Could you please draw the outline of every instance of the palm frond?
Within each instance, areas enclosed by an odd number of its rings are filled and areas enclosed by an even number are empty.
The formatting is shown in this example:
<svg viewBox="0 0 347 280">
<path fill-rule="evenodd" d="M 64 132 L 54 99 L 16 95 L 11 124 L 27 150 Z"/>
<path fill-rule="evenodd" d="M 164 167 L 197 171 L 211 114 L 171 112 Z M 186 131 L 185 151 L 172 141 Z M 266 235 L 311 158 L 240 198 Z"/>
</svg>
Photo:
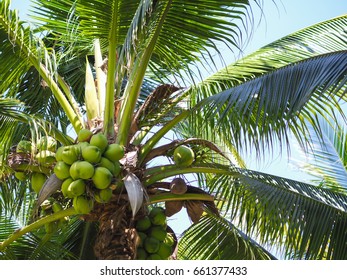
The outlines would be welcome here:
<svg viewBox="0 0 347 280">
<path fill-rule="evenodd" d="M 55 98 L 50 89 L 44 82 L 41 78 L 39 73 L 35 69 L 34 67 L 30 67 L 28 71 L 22 76 L 17 88 L 16 91 L 15 97 L 22 101 L 26 106 L 25 111 L 30 114 L 34 114 L 43 118 L 53 123 L 57 126 L 62 126 L 62 130 L 66 130 L 66 127 L 69 121 L 66 115 L 60 106 L 59 102 Z"/>
<path fill-rule="evenodd" d="M 277 246 L 281 245 L 284 249 L 284 256 L 288 258 L 301 258 L 314 259 L 318 258 L 337 259 L 346 259 L 346 252 L 340 248 L 344 247 L 347 239 L 346 228 L 342 229 L 347 221 L 347 199 L 344 195 L 312 185 L 275 176 L 254 171 L 238 169 L 240 173 L 236 176 L 214 176 L 206 181 L 209 191 L 215 195 L 222 210 L 227 215 L 244 231 L 258 240 L 261 244 L 265 244 Z"/>
<path fill-rule="evenodd" d="M 5 122 L 8 119 L 20 121 L 24 121 L 26 120 L 28 116 L 27 114 L 23 112 L 24 110 L 24 104 L 22 103 L 18 100 L 11 98 L 0 98 L 0 125 L 0 130 L 2 130 Z"/>
<path fill-rule="evenodd" d="M 63 145 L 71 144 L 74 140 L 69 136 L 68 136 L 52 123 L 41 118 L 41 116 L 32 115 L 25 112 L 25 107 L 22 103 L 15 99 L 9 98 L 0 99 L 0 159 L 0 181 L 7 181 L 2 177 L 13 172 L 13 170 L 8 170 L 8 156 L 11 152 L 21 140 L 28 140 L 35 144 L 38 139 L 43 135 L 50 135 Z"/>
<path fill-rule="evenodd" d="M 205 125 L 203 130 L 201 128 L 200 123 L 209 120 L 202 120 L 203 116 L 196 114 L 189 116 L 186 121 L 180 123 L 173 129 L 178 138 L 186 139 L 192 137 L 205 139 L 210 141 L 216 144 L 228 157 L 232 163 L 232 164 L 241 168 L 246 168 L 246 163 L 243 159 L 240 153 L 232 142 L 230 142 L 226 136 L 226 133 L 216 133 L 215 126 L 213 125 Z M 215 155 L 208 154 L 204 157 L 209 161 L 205 163 L 210 163 L 210 160 L 216 161 Z"/>
<path fill-rule="evenodd" d="M 221 0 L 208 2 L 199 0 L 190 1 L 174 0 L 170 6 L 170 10 L 163 26 L 150 63 L 149 68 L 161 71 L 153 71 L 162 78 L 164 73 L 177 73 L 181 69 L 187 69 L 188 64 L 202 60 L 201 54 L 208 58 L 212 50 L 218 51 L 217 42 L 223 43 L 230 47 L 239 47 L 242 35 L 238 24 L 245 26 L 251 21 L 249 14 L 249 3 L 242 0 L 234 1 Z M 45 30 L 54 30 L 56 35 L 69 33 L 69 36 L 60 37 L 59 41 L 64 41 L 80 49 L 90 49 L 91 42 L 95 37 L 104 42 L 109 40 L 114 19 L 112 11 L 117 10 L 117 27 L 114 35 L 118 43 L 118 47 L 125 42 L 134 15 L 141 1 L 137 0 L 127 1 L 113 1 L 99 0 L 91 2 L 61 1 L 36 0 L 33 12 L 35 17 Z M 148 1 L 153 8 L 160 2 L 154 1 Z M 159 3 L 164 4 L 169 1 L 162 1 Z M 79 46 L 74 45 L 78 40 Z"/>
<path fill-rule="evenodd" d="M 6 0 L 0 3 L 0 26 L 1 52 L 2 70 L 0 76 L 2 82 L 0 86 L 0 93 L 10 89 L 11 93 L 21 79 L 22 75 L 27 72 L 32 65 L 36 65 L 36 70 L 39 71 L 39 64 L 43 61 L 47 62 L 46 68 L 51 74 L 55 73 L 54 63 L 49 56 L 51 53 L 44 45 L 42 40 L 40 40 L 35 36 L 33 31 L 30 27 L 26 27 L 22 21 L 18 17 L 18 12 L 10 10 L 10 1 Z"/>
<path fill-rule="evenodd" d="M 25 225 L 27 221 L 27 210 L 31 207 L 33 196 L 32 194 L 28 192 L 29 186 L 28 184 L 29 180 L 25 181 L 20 181 L 14 178 L 14 176 L 6 174 L 7 175 L 3 175 L 0 181 L 0 212 L 5 216 L 10 217 L 15 216 L 17 221 L 21 226 Z"/>
<path fill-rule="evenodd" d="M 13 99 L 5 98 L 0 98 L 0 112 L 1 110 L 0 117 L 0 161 L 1 165 L 0 170 L 0 178 L 2 177 L 6 164 L 5 164 L 8 152 L 12 144 L 12 140 L 15 134 L 15 132 L 19 122 L 27 122 L 29 118 L 27 114 L 23 112 L 24 108 L 23 104 L 17 100 Z"/>
<path fill-rule="evenodd" d="M 249 236 L 264 246 L 271 246 L 277 250 L 282 249 L 282 258 L 309 259 L 346 259 L 345 245 L 347 240 L 346 224 L 347 220 L 347 197 L 343 194 L 305 183 L 245 169 L 213 163 L 204 163 L 194 162 L 193 166 L 186 168 L 182 168 L 177 172 L 175 165 L 170 165 L 146 169 L 144 184 L 149 185 L 156 181 L 180 174 L 200 174 L 199 183 L 204 190 L 215 197 L 215 201 L 222 214 Z"/>
<path fill-rule="evenodd" d="M 8 176 L 5 180 L 1 180 L 0 185 L 0 212 L 1 216 L 0 223 L 0 239 L 4 240 L 16 230 L 26 225 L 29 215 L 33 200 L 33 195 L 29 193 L 27 184 L 22 182 L 19 183 L 13 176 Z M 13 246 L 0 253 L 0 259 L 24 259 L 27 254 L 30 254 L 39 240 L 33 235 L 31 234 L 26 236 Z"/>
<path fill-rule="evenodd" d="M 211 130 L 218 132 L 239 148 L 243 148 L 248 141 L 255 145 L 257 152 L 265 142 L 271 147 L 271 142 L 276 138 L 286 142 L 287 133 L 275 129 L 280 125 L 291 126 L 298 139 L 304 142 L 306 130 L 302 120 L 305 117 L 314 123 L 314 111 L 318 110 L 322 112 L 330 110 L 326 105 L 326 98 L 321 98 L 325 94 L 322 90 L 331 90 L 325 84 L 324 71 L 320 73 L 322 86 L 314 91 L 312 86 L 309 92 L 299 91 L 300 85 L 299 77 L 302 83 L 318 82 L 314 73 L 314 65 L 320 61 L 333 59 L 334 55 L 345 51 L 347 17 L 345 15 L 309 27 L 282 38 L 262 48 L 250 55 L 235 62 L 206 79 L 201 83 L 187 90 L 187 94 L 190 106 L 194 107 L 197 103 L 212 100 L 219 97 L 210 97 L 220 92 L 239 93 L 240 103 L 233 107 L 226 104 L 221 100 L 218 108 L 227 115 L 229 109 L 235 109 L 229 115 L 224 122 L 225 126 L 219 130 L 214 130 L 216 123 L 213 119 L 206 119 L 206 115 L 202 114 L 201 119 L 202 123 L 198 124 L 198 128 L 202 125 L 211 126 Z M 299 119 L 291 118 L 292 123 L 279 121 L 276 125 L 277 118 L 273 116 L 271 124 L 264 127 L 263 132 L 268 135 L 263 142 L 257 140 L 261 131 L 254 128 L 257 117 L 261 122 L 257 124 L 262 125 L 270 119 L 263 110 L 264 100 L 268 100 L 269 105 L 289 101 L 288 96 L 294 98 L 288 106 L 296 106 L 296 110 L 304 107 L 304 111 L 296 111 L 301 114 Z M 271 85 L 261 83 L 266 79 L 271 79 L 272 75 L 276 76 L 276 81 L 271 86 L 270 93 L 264 91 Z M 285 111 L 287 106 L 277 108 L 278 117 L 289 117 Z M 340 67 L 341 80 L 336 82 L 335 86 L 344 86 L 343 67 Z M 345 89 L 340 92 L 335 88 L 335 93 L 340 94 L 335 100 L 330 96 L 335 105 Z M 296 71 L 290 71 L 296 67 L 303 69 L 300 77 Z M 271 92 L 280 92 L 279 96 L 272 97 Z M 251 129 L 241 128 L 246 123 L 250 125 Z M 248 93 L 240 93 L 244 88 L 248 88 Z M 296 93 L 291 89 L 293 85 L 296 89 Z M 305 62 L 300 67 L 300 61 Z M 310 98 L 311 102 L 305 103 Z M 263 97 L 259 92 L 263 92 Z M 299 125 L 294 128 L 294 124 Z"/>
<path fill-rule="evenodd" d="M 19 241 L 16 245 L 11 248 L 6 248 L 6 250 L 4 251 L 0 251 L 0 259 L 4 260 L 6 259 L 10 260 L 21 259 L 25 259 L 27 255 L 28 255 L 32 252 L 35 247 L 38 240 L 33 237 L 32 235 L 28 235 L 23 239 Z M 17 229 L 18 229 L 18 224 L 14 221 L 3 218 L 0 222 L 0 239 L 3 240 L 5 239 Z"/>
<path fill-rule="evenodd" d="M 156 46 L 153 57 L 153 61 L 170 71 L 180 72 L 179 70 L 193 62 L 205 61 L 211 54 L 213 50 L 218 51 L 217 43 L 223 43 L 230 48 L 239 48 L 241 37 L 240 25 L 247 25 L 249 3 L 242 1 L 193 1 L 189 1 L 177 0 L 172 3 L 168 16 L 165 22 Z"/>
<path fill-rule="evenodd" d="M 81 220 L 73 218 L 67 225 L 53 234 L 49 235 L 45 233 L 43 228 L 38 230 L 37 232 L 28 233 L 5 249 L 6 250 L 0 252 L 0 259 L 5 259 L 40 260 L 65 259 L 77 259 L 79 250 L 78 245 L 80 241 L 81 232 L 83 228 Z M 9 235 L 20 227 L 15 217 L 4 217 L 0 222 L 0 239 L 3 240 L 9 236 Z"/>
<path fill-rule="evenodd" d="M 271 259 L 275 259 L 275 257 L 250 238 L 246 236 L 232 224 L 223 218 L 210 215 L 204 215 L 198 223 L 193 225 L 184 232 L 182 237 L 179 241 L 178 250 L 178 259 L 201 260 L 249 260 L 256 259 L 260 260 Z"/>
<path fill-rule="evenodd" d="M 139 92 L 147 70 L 152 54 L 161 32 L 164 23 L 166 19 L 172 3 L 172 0 L 168 1 L 158 2 L 153 6 L 153 12 L 150 14 L 151 1 L 144 1 L 139 7 L 129 30 L 129 32 L 121 53 L 121 60 L 125 55 L 127 59 L 127 64 L 130 68 L 129 75 L 129 80 L 125 88 L 123 97 L 124 97 L 117 120 L 118 127 L 119 129 L 116 142 L 124 145 L 128 140 L 131 118 L 137 103 Z M 136 45 L 132 43 L 133 47 L 129 53 L 129 44 L 125 44 L 129 41 L 129 36 L 133 37 L 135 34 Z M 125 64 L 121 62 L 119 69 L 123 68 Z M 145 22 L 146 24 L 146 28 L 140 28 Z M 142 31 L 138 35 L 136 31 Z M 130 41 L 134 43 L 134 38 Z"/>
<path fill-rule="evenodd" d="M 57 68 L 59 58 L 56 54 L 54 48 L 48 48 L 40 37 L 36 36 L 34 31 L 19 20 L 18 16 L 16 11 L 12 11 L 9 7 L 10 1 L 6 0 L 0 3 L 0 38 L 2 42 L 0 55 L 5 67 L 1 69 L 0 79 L 6 81 L 0 85 L 0 92 L 6 92 L 8 96 L 15 96 L 17 89 L 17 85 L 21 83 L 25 74 L 29 71 L 30 67 L 34 67 L 42 78 L 42 83 L 50 89 L 64 111 L 74 128 L 78 131 L 84 124 L 70 92 L 69 88 L 64 86 L 60 89 L 59 84 L 63 83 L 63 79 L 58 75 Z"/>
<path fill-rule="evenodd" d="M 325 21 L 308 27 L 279 39 L 261 48 L 248 56 L 244 57 L 222 69 L 206 79 L 200 84 L 196 85 L 196 91 L 193 89 L 190 93 L 194 95 L 190 102 L 197 102 L 218 92 L 224 91 L 250 80 L 288 65 L 317 56 L 333 52 L 342 51 L 346 49 L 346 38 L 345 27 L 347 23 L 347 15 L 342 16 Z"/>
<path fill-rule="evenodd" d="M 324 112 L 329 112 L 333 106 L 339 108 L 338 100 L 330 97 L 335 95 L 339 98 L 343 98 L 346 91 L 346 81 L 347 51 L 340 51 L 305 60 L 266 74 L 207 98 L 197 105 L 199 115 L 201 112 L 206 120 L 206 125 L 210 125 L 209 120 L 214 121 L 215 130 L 225 134 L 236 147 L 242 147 L 247 141 L 253 145 L 257 151 L 272 147 L 272 142 L 276 140 L 287 142 L 288 133 L 288 127 L 291 128 L 301 143 L 305 142 L 306 138 L 299 133 L 308 132 L 300 114 L 304 116 L 306 120 L 313 120 L 317 108 Z"/>
<path fill-rule="evenodd" d="M 319 117 L 317 121 L 321 130 L 320 131 L 321 136 L 317 136 L 317 132 L 309 124 L 308 127 L 311 131 L 311 136 L 312 135 L 309 148 L 305 151 L 302 151 L 302 156 L 296 159 L 293 158 L 294 164 L 297 165 L 316 178 L 315 181 L 320 181 L 321 186 L 345 193 L 347 190 L 347 173 L 346 166 L 347 162 L 346 153 L 347 128 L 345 122 L 341 119 L 339 123 L 332 122 L 330 118 L 323 117 Z"/>
<path fill-rule="evenodd" d="M 60 125 L 64 131 L 68 123 L 68 119 L 62 107 L 53 94 L 52 90 L 49 85 L 42 76 L 41 70 L 37 68 L 39 63 L 47 63 L 47 67 L 49 71 L 55 78 L 59 78 L 58 73 L 64 75 L 65 81 L 69 83 L 72 92 L 74 96 L 81 104 L 83 100 L 84 86 L 84 79 L 80 80 L 85 70 L 81 71 L 86 62 L 81 63 L 81 57 L 64 57 L 52 34 L 41 35 L 39 40 L 35 35 L 33 30 L 27 28 L 25 29 L 23 25 L 17 22 L 14 28 L 19 29 L 18 33 L 21 34 L 22 30 L 26 36 L 19 38 L 15 43 L 15 38 L 10 38 L 6 26 L 0 29 L 0 37 L 2 42 L 0 57 L 2 62 L 0 75 L 2 82 L 0 86 L 0 91 L 7 97 L 12 97 L 18 99 L 27 105 L 25 111 L 31 114 L 39 114 L 56 125 Z M 31 56 L 36 57 L 32 59 L 34 63 L 27 57 L 29 54 L 25 52 L 21 44 L 25 45 Z M 75 107 L 74 99 L 70 101 Z M 24 42 L 19 44 L 19 40 L 24 40 Z M 82 58 L 85 60 L 85 53 Z M 75 75 L 79 75 L 77 80 Z M 78 107 L 74 109 L 78 112 Z M 7 21 L 3 24 L 9 24 Z M 24 43 L 28 41 L 27 45 Z"/>
</svg>

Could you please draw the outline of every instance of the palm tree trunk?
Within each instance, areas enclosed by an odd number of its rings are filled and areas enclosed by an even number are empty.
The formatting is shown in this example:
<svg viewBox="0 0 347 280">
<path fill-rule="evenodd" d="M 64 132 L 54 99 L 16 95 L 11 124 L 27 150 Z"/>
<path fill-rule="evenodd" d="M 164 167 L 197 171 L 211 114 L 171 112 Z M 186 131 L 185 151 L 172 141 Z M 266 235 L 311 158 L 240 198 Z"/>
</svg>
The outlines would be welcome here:
<svg viewBox="0 0 347 280">
<path fill-rule="evenodd" d="M 116 259 L 119 260 L 128 260 L 135 259 L 136 253 L 136 244 L 137 236 L 131 211 L 127 200 L 121 199 L 117 196 L 114 196 L 111 202 L 106 204 L 98 204 L 94 212 L 98 216 L 99 228 L 95 242 L 94 248 L 94 252 L 97 259 L 110 260 Z"/>
</svg>

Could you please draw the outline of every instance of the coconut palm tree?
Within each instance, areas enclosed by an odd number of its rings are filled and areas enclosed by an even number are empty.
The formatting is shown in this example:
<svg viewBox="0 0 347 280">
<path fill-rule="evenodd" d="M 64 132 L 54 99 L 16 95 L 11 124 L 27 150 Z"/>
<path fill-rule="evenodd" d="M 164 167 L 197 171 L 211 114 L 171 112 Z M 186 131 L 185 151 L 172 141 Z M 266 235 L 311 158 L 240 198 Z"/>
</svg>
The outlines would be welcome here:
<svg viewBox="0 0 347 280">
<path fill-rule="evenodd" d="M 213 55 L 221 44 L 237 49 L 245 25 L 251 21 L 252 7 L 248 1 L 186 1 L 182 0 L 106 1 L 32 0 L 34 14 L 32 26 L 20 21 L 16 12 L 10 9 L 10 1 L 2 0 L 0 4 L 1 68 L 0 100 L 1 192 L 0 258 L 108 259 L 163 258 L 162 244 L 170 244 L 170 258 L 187 259 L 274 259 L 271 248 L 282 249 L 282 257 L 301 259 L 346 259 L 347 218 L 346 195 L 335 190 L 249 170 L 240 156 L 241 152 L 249 152 L 260 158 L 274 143 L 287 144 L 290 133 L 294 135 L 301 146 L 306 149 L 311 138 L 308 122 L 316 133 L 321 129 L 316 114 L 324 113 L 334 117 L 334 110 L 341 111 L 339 102 L 345 99 L 347 59 L 345 26 L 347 17 L 341 16 L 304 29 L 272 43 L 201 80 L 202 69 L 214 64 Z M 112 146 L 122 149 L 107 169 L 100 160 L 93 162 L 93 179 L 81 179 L 77 168 L 72 171 L 73 162 L 85 160 L 84 147 L 92 146 L 92 137 L 106 138 L 105 150 Z M 165 216 L 171 216 L 185 207 L 193 223 L 179 239 L 167 224 Z M 94 176 L 99 166 L 111 174 L 105 187 L 101 187 Z M 73 179 L 60 176 L 57 168 L 58 162 L 65 162 Z M 72 181 L 83 181 L 83 193 L 73 193 Z M 76 159 L 67 164 L 60 153 L 76 152 Z M 165 235 L 160 242 L 154 227 L 165 229 Z"/>
</svg>

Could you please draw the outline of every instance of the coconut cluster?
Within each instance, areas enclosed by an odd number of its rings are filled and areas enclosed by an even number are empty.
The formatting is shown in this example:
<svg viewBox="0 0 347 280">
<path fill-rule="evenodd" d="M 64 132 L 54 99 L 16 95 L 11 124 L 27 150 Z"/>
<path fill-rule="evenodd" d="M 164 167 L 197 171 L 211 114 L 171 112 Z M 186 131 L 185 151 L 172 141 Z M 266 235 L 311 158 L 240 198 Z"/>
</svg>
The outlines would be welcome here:
<svg viewBox="0 0 347 280">
<path fill-rule="evenodd" d="M 90 131 L 86 129 L 82 129 L 78 134 L 78 143 L 73 145 L 63 146 L 58 149 L 55 155 L 56 163 L 54 167 L 54 172 L 57 177 L 63 181 L 61 189 L 63 196 L 73 200 L 73 205 L 77 213 L 82 214 L 87 214 L 93 209 L 94 201 L 101 203 L 107 203 L 111 198 L 112 194 L 112 190 L 115 186 L 112 180 L 120 174 L 121 168 L 119 161 L 124 155 L 124 147 L 115 143 L 109 144 L 105 135 L 101 133 L 94 134 Z"/>
<path fill-rule="evenodd" d="M 45 216 L 62 211 L 63 210 L 63 206 L 57 201 L 51 198 L 46 200 L 41 204 L 41 211 L 40 216 L 44 217 Z M 63 225 L 67 223 L 69 219 L 68 217 L 64 217 L 56 221 L 50 222 L 45 224 L 45 231 L 47 234 L 51 234 L 58 230 L 58 229 L 63 227 Z"/>
<path fill-rule="evenodd" d="M 164 209 L 160 207 L 155 207 L 150 210 L 149 214 L 136 221 L 136 228 L 139 238 L 139 243 L 137 247 L 137 259 L 142 260 L 165 260 L 169 258 L 172 254 L 175 241 L 172 235 L 167 232 L 167 221 Z"/>
<path fill-rule="evenodd" d="M 53 137 L 47 136 L 42 136 L 39 140 L 35 146 L 31 141 L 25 140 L 21 140 L 18 144 L 16 148 L 16 153 L 21 154 L 25 154 L 29 155 L 34 154 L 33 160 L 34 158 L 35 165 L 48 168 L 54 164 L 55 160 L 55 153 L 57 149 L 57 141 Z M 46 174 L 42 172 L 37 171 L 29 173 L 31 184 L 32 189 L 38 194 L 40 190 L 47 178 Z M 16 171 L 14 174 L 16 178 L 22 181 L 26 180 L 28 177 L 28 173 L 21 171 Z M 40 168 L 37 170 L 41 170 Z"/>
</svg>

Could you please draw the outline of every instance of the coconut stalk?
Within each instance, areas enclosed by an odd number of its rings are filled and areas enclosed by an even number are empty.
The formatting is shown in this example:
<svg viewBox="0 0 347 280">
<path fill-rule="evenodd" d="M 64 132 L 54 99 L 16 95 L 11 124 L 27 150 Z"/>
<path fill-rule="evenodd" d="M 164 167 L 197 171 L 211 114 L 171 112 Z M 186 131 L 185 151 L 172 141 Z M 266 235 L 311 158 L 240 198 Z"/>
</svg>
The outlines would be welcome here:
<svg viewBox="0 0 347 280">
<path fill-rule="evenodd" d="M 139 156 L 139 164 L 143 164 L 142 163 L 148 154 L 158 142 L 162 139 L 164 135 L 168 132 L 177 124 L 188 116 L 190 112 L 189 110 L 186 110 L 182 112 L 172 120 L 155 133 L 143 146 L 141 149 Z"/>
<path fill-rule="evenodd" d="M 154 183 L 169 177 L 182 174 L 195 173 L 202 173 L 221 174 L 230 175 L 239 177 L 241 175 L 233 170 L 228 168 L 216 166 L 206 165 L 201 164 L 192 166 L 184 167 L 179 167 L 173 164 L 168 165 L 160 166 L 147 169 L 144 173 L 144 179 L 143 183 L 145 187 L 149 186 Z"/>
<path fill-rule="evenodd" d="M 51 222 L 53 222 L 65 217 L 74 215 L 76 214 L 75 210 L 72 206 L 71 208 L 65 209 L 42 218 L 16 231 L 8 238 L 2 242 L 0 242 L 0 251 L 2 251 L 13 242 L 15 241 L 27 233 L 35 230 Z"/>
</svg>

